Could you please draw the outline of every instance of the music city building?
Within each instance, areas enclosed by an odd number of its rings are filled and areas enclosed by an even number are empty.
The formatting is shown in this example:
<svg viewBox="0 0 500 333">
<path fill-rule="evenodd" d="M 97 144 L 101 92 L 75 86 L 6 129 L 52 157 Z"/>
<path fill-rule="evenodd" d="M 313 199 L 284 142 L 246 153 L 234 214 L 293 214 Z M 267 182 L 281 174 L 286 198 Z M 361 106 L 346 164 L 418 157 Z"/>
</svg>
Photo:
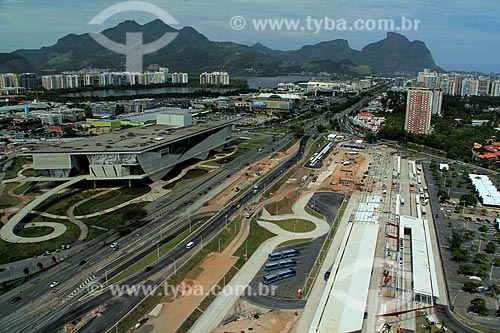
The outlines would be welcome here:
<svg viewBox="0 0 500 333">
<path fill-rule="evenodd" d="M 231 140 L 233 120 L 224 120 L 209 122 L 199 122 L 194 125 L 189 121 L 190 115 L 184 114 L 171 114 L 158 117 L 158 124 L 133 128 L 71 142 L 66 142 L 58 146 L 48 147 L 31 152 L 35 170 L 45 171 L 45 178 L 56 180 L 67 180 L 84 175 L 86 180 L 128 180 L 149 179 L 153 181 L 158 181 L 167 175 L 176 165 L 191 159 L 203 160 L 207 158 L 211 151 L 221 152 Z"/>
</svg>

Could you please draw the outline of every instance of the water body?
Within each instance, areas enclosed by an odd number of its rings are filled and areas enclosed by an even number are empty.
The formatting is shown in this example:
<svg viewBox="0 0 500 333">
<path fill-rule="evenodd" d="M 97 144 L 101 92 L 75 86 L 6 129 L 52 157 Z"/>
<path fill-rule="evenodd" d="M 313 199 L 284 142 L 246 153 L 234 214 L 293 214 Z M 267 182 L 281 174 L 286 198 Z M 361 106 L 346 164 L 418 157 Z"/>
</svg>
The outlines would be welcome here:
<svg viewBox="0 0 500 333">
<path fill-rule="evenodd" d="M 74 92 L 65 94 L 65 96 L 70 97 L 91 97 L 95 96 L 100 98 L 112 96 L 116 96 L 118 97 L 123 96 L 146 95 L 153 95 L 171 93 L 175 93 L 184 94 L 193 93 L 202 89 L 198 87 L 163 87 L 161 88 L 153 88 L 131 89 L 107 89 L 88 91 Z M 209 89 L 203 88 L 203 90 L 212 92 L 223 93 L 233 90 L 234 89 L 213 88 Z"/>
<path fill-rule="evenodd" d="M 293 76 L 287 76 L 265 77 L 238 77 L 234 79 L 247 81 L 250 88 L 254 89 L 265 88 L 276 88 L 279 83 L 306 82 L 312 80 L 329 80 L 332 78 L 328 76 L 306 76 L 297 75 Z"/>
<path fill-rule="evenodd" d="M 189 94 L 200 90 L 202 88 L 196 87 L 164 87 L 160 88 L 123 89 L 107 89 L 88 91 L 75 92 L 64 94 L 68 97 L 91 97 L 95 96 L 101 98 L 112 96 L 116 96 L 153 95 L 169 93 Z M 302 82 L 306 82 L 310 80 L 328 80 L 331 78 L 327 76 L 304 76 L 296 75 L 294 76 L 259 77 L 238 77 L 234 79 L 247 81 L 250 88 L 254 89 L 265 88 L 276 88 L 279 83 Z M 203 88 L 203 90 L 218 93 L 225 93 L 236 89 L 212 88 Z"/>
</svg>

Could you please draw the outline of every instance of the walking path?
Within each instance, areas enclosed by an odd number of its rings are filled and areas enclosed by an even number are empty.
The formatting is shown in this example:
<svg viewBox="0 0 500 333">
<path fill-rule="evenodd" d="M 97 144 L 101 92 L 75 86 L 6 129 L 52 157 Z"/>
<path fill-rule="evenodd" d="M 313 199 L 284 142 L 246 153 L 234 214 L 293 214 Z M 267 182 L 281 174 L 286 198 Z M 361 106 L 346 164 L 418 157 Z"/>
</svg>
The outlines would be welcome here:
<svg viewBox="0 0 500 333">
<path fill-rule="evenodd" d="M 29 223 L 33 226 L 47 226 L 53 228 L 53 232 L 47 235 L 38 237 L 22 237 L 15 234 L 14 230 L 17 225 L 24 218 L 31 213 L 31 211 L 43 202 L 60 191 L 85 179 L 88 176 L 79 176 L 52 189 L 29 203 L 13 216 L 0 230 L 0 237 L 5 241 L 12 243 L 25 243 L 23 244 L 42 242 L 56 238 L 62 235 L 66 230 L 66 226 L 59 223 L 51 222 L 43 222 Z"/>
<path fill-rule="evenodd" d="M 233 306 L 265 262 L 268 258 L 268 254 L 283 242 L 294 239 L 295 234 L 284 230 L 272 223 L 268 222 L 258 221 L 259 224 L 277 235 L 265 241 L 249 259 L 239 272 L 233 278 L 228 284 L 228 289 L 234 291 L 231 293 L 224 293 L 218 296 L 189 331 L 194 333 L 201 332 L 209 332 L 219 325 L 231 308 Z M 308 193 L 299 198 L 292 207 L 294 213 L 302 218 L 311 221 L 317 226 L 313 231 L 305 233 L 300 233 L 300 238 L 316 238 L 320 237 L 329 231 L 329 226 L 326 221 L 312 216 L 306 213 L 304 207 L 313 195 L 315 193 Z M 272 217 L 280 219 L 289 219 L 288 215 Z M 266 215 L 266 220 L 270 217 Z"/>
</svg>

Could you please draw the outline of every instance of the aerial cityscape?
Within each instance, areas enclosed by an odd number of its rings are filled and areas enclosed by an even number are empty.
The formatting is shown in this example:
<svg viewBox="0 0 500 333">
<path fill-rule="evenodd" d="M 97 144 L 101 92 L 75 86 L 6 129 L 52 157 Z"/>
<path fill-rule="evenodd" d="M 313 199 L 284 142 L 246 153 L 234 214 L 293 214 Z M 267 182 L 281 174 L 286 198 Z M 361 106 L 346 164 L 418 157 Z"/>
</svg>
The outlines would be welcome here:
<svg viewBox="0 0 500 333">
<path fill-rule="evenodd" d="M 0 57 L 0 333 L 184 333 L 366 333 L 471 332 L 500 333 L 500 67 L 498 49 L 500 3 L 489 1 L 428 2 L 418 0 L 344 3 L 231 0 L 221 0 L 218 8 L 193 0 L 173 3 L 163 0 L 82 2 L 64 2 L 0 1 L 0 27 L 4 33 Z"/>
</svg>

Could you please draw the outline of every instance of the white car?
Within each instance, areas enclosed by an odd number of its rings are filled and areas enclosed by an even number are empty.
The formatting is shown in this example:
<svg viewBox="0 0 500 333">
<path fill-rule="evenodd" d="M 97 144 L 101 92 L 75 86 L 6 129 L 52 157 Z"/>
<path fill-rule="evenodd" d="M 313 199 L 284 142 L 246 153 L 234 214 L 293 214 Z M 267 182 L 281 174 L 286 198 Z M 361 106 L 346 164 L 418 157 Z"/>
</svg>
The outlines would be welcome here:
<svg viewBox="0 0 500 333">
<path fill-rule="evenodd" d="M 60 284 L 60 282 L 58 281 L 52 281 L 54 282 L 50 283 L 49 287 L 52 288 L 53 288 Z"/>
</svg>

